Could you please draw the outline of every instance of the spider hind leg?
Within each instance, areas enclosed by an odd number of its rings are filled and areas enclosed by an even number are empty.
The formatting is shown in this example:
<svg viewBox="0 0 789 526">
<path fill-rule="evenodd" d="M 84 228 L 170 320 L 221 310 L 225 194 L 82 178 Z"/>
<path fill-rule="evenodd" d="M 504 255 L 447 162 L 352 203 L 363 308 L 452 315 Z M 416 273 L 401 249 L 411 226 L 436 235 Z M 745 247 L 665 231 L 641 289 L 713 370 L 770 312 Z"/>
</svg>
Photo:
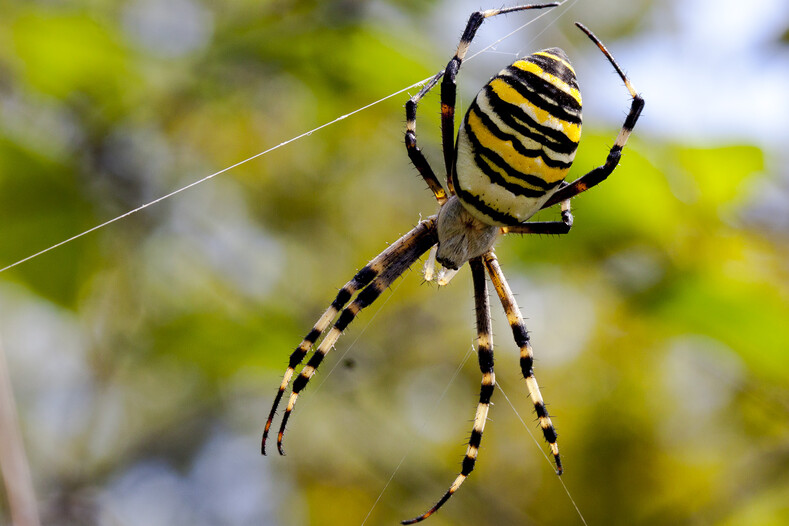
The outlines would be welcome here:
<svg viewBox="0 0 789 526">
<path fill-rule="evenodd" d="M 521 312 L 494 253 L 492 251 L 484 256 L 484 263 L 510 324 L 515 342 L 520 347 L 520 365 L 533 404 L 545 439 L 548 443 L 555 462 L 557 475 L 561 475 L 563 471 L 557 440 L 557 434 L 547 410 L 534 374 L 533 367 L 534 358 L 529 335 L 523 320 Z"/>
<path fill-rule="evenodd" d="M 475 414 L 473 426 L 466 453 L 462 463 L 461 471 L 449 488 L 434 506 L 423 514 L 410 520 L 402 521 L 402 524 L 412 524 L 422 521 L 437 511 L 459 488 L 474 468 L 479 451 L 482 437 L 490 406 L 490 401 L 495 388 L 493 345 L 489 297 L 484 267 L 481 257 L 477 257 L 469 261 L 473 280 L 478 336 L 478 359 L 482 377 L 478 406 Z"/>
<path fill-rule="evenodd" d="M 377 256 L 340 290 L 335 300 L 292 354 L 288 367 L 276 395 L 264 429 L 261 445 L 261 452 L 265 454 L 267 441 L 273 419 L 285 391 L 290 383 L 296 368 L 336 317 L 333 326 L 329 329 L 300 373 L 292 382 L 292 391 L 277 435 L 277 446 L 280 454 L 285 454 L 282 446 L 285 428 L 300 393 L 304 389 L 326 355 L 332 348 L 343 332 L 359 312 L 374 302 L 382 292 L 432 246 L 436 243 L 435 215 L 423 221 Z M 358 290 L 356 297 L 347 307 L 344 307 Z"/>
</svg>

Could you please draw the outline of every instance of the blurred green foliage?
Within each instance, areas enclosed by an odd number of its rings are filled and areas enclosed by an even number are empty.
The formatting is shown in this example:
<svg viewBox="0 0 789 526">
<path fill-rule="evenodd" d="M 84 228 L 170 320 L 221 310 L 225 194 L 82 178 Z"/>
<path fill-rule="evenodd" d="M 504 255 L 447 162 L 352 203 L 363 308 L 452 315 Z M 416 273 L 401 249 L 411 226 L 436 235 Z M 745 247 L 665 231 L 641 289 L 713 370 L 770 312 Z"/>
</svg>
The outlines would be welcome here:
<svg viewBox="0 0 789 526">
<path fill-rule="evenodd" d="M 444 290 L 424 285 L 417 266 L 349 329 L 293 417 L 286 457 L 260 458 L 257 439 L 288 356 L 352 272 L 436 207 L 402 148 L 405 93 L 1 274 L 0 322 L 41 507 L 47 524 L 362 524 L 390 524 L 421 512 L 444 491 L 459 467 L 478 389 L 469 276 L 465 270 Z M 574 201 L 575 225 L 569 236 L 502 239 L 497 251 L 530 326 L 537 357 L 537 375 L 558 427 L 570 493 L 589 524 L 784 524 L 789 522 L 789 317 L 786 234 L 756 217 L 761 183 L 778 178 L 768 152 L 748 144 L 692 144 L 650 135 L 648 107 L 613 178 Z M 442 68 L 453 49 L 436 49 L 430 34 L 447 22 L 435 2 L 232 2 L 217 6 L 192 2 L 6 2 L 0 26 L 0 268 L 415 82 Z M 429 521 L 433 524 L 579 524 L 578 514 L 530 437 L 532 414 L 504 317 L 494 300 L 499 383 L 516 410 L 498 392 L 475 473 L 448 505 Z M 579 175 L 601 163 L 618 130 L 587 125 L 573 173 Z M 435 167 L 439 167 L 437 97 L 433 94 L 420 105 L 420 143 Z M 617 34 L 638 34 L 645 1 L 611 19 L 600 33 L 612 45 Z M 562 29 L 571 19 L 600 19 L 599 8 L 580 5 L 542 35 L 539 45 L 581 38 Z M 516 37 L 503 54 L 527 45 Z M 483 30 L 497 36 L 502 27 L 490 22 Z M 7 502 L 0 500 L 0 522 L 7 518 Z"/>
</svg>

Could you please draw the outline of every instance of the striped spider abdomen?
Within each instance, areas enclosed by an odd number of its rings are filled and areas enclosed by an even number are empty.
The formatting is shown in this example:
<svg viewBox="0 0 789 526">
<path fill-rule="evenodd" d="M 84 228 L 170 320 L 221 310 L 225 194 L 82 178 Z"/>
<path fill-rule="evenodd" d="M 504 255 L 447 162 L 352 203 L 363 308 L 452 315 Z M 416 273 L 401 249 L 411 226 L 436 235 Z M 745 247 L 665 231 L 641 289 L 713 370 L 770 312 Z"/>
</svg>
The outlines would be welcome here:
<svg viewBox="0 0 789 526">
<path fill-rule="evenodd" d="M 581 98 L 575 73 L 565 53 L 560 48 L 549 48 L 517 61 L 501 71 L 480 90 L 466 114 L 458 133 L 456 160 L 452 176 L 456 194 L 467 210 L 485 224 L 503 226 L 521 224 L 537 212 L 556 190 L 564 179 L 574 159 L 581 133 Z"/>
</svg>

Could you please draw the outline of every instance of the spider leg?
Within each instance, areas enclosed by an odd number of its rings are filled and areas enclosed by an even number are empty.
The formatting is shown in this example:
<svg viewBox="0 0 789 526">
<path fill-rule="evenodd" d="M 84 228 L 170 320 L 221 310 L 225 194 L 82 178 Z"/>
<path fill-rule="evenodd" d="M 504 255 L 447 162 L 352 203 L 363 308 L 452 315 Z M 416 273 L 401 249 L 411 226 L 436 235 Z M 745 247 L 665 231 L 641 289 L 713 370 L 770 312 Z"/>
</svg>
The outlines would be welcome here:
<svg viewBox="0 0 789 526">
<path fill-rule="evenodd" d="M 456 97 L 456 77 L 470 45 L 478 29 L 486 18 L 517 11 L 550 7 L 556 7 L 560 3 L 552 3 L 524 5 L 505 8 L 474 12 L 470 16 L 457 48 L 456 52 L 445 68 L 441 88 L 441 116 L 442 146 L 449 188 L 451 193 L 454 193 L 450 176 L 455 162 L 455 142 L 456 138 L 454 120 Z"/>
<path fill-rule="evenodd" d="M 440 204 L 446 202 L 447 196 L 445 191 L 428 162 L 421 150 L 417 145 L 416 132 L 416 124 L 417 106 L 422 97 L 433 88 L 444 73 L 443 70 L 438 73 L 427 83 L 422 88 L 417 95 L 410 98 L 405 105 L 406 113 L 407 127 L 405 135 L 405 143 L 408 155 L 410 159 L 424 179 Z"/>
<path fill-rule="evenodd" d="M 495 388 L 494 360 L 489 297 L 484 267 L 480 256 L 469 261 L 473 280 L 478 334 L 478 360 L 482 375 L 482 381 L 479 400 L 474 420 L 473 427 L 460 473 L 447 491 L 435 505 L 422 515 L 413 519 L 402 521 L 402 524 L 411 524 L 422 521 L 437 511 L 458 489 L 474 468 L 478 453 L 490 405 L 490 400 Z"/>
<path fill-rule="evenodd" d="M 594 34 L 580 23 L 575 24 L 596 44 L 612 65 L 623 81 L 632 98 L 631 106 L 614 144 L 611 148 L 604 164 L 596 168 L 555 192 L 541 208 L 547 208 L 557 203 L 571 198 L 583 192 L 605 180 L 614 170 L 618 164 L 621 157 L 621 153 L 639 117 L 644 106 L 644 100 L 636 91 L 634 87 L 608 50 Z"/>
<path fill-rule="evenodd" d="M 489 251 L 483 258 L 492 282 L 500 299 L 513 333 L 514 339 L 520 350 L 520 364 L 522 372 L 525 378 L 530 397 L 534 405 L 545 440 L 549 443 L 556 464 L 557 474 L 561 475 L 563 470 L 557 443 L 557 434 L 549 416 L 533 371 L 533 353 L 529 336 L 520 311 L 513 294 L 502 272 L 497 259 L 493 251 Z"/>
<path fill-rule="evenodd" d="M 573 224 L 573 217 L 571 211 L 571 207 L 570 200 L 568 199 L 561 203 L 561 213 L 562 221 L 534 222 L 527 222 L 512 226 L 508 226 L 502 227 L 502 234 L 568 234 Z"/>
<path fill-rule="evenodd" d="M 290 357 L 288 366 L 273 403 L 264 430 L 261 445 L 262 454 L 266 454 L 266 444 L 271 425 L 282 397 L 291 380 L 296 367 L 302 362 L 306 355 L 341 310 L 355 293 L 366 286 L 385 269 L 400 258 L 408 248 L 413 236 L 422 224 L 391 245 L 358 271 L 354 278 L 343 286 L 332 303 L 316 323 Z M 431 221 L 432 217 L 427 219 L 424 223 Z M 425 225 L 428 229 L 432 227 Z"/>
<path fill-rule="evenodd" d="M 351 304 L 344 308 L 303 369 L 293 382 L 291 394 L 278 432 L 277 445 L 280 454 L 284 454 L 282 443 L 287 422 L 292 412 L 301 391 L 307 384 L 320 364 L 339 338 L 347 326 L 353 321 L 360 311 L 374 302 L 384 290 L 388 287 L 421 256 L 436 243 L 435 215 L 422 221 L 413 229 L 402 237 L 374 260 L 381 258 L 380 270 L 358 294 Z M 289 366 L 277 397 L 266 427 L 267 432 L 279 399 L 296 365 Z M 335 316 L 328 317 L 329 312 L 336 314 L 339 310 L 331 307 L 321 319 L 328 318 L 326 326 L 312 330 L 310 334 L 314 334 L 315 330 L 320 330 L 315 340 Z M 305 354 L 300 351 L 301 345 L 295 352 L 300 363 Z M 268 435 L 264 434 L 263 446 Z M 346 302 L 351 298 L 343 295 Z"/>
<path fill-rule="evenodd" d="M 298 346 L 290 356 L 289 363 L 272 405 L 263 433 L 261 445 L 261 454 L 266 455 L 266 444 L 271 425 L 282 397 L 291 380 L 296 367 L 301 363 L 308 352 L 338 313 L 357 291 L 369 284 L 382 270 L 390 257 L 396 257 L 402 249 L 402 245 L 394 244 L 371 261 L 355 275 L 353 279 L 344 285 L 338 293 L 335 299 Z"/>
</svg>

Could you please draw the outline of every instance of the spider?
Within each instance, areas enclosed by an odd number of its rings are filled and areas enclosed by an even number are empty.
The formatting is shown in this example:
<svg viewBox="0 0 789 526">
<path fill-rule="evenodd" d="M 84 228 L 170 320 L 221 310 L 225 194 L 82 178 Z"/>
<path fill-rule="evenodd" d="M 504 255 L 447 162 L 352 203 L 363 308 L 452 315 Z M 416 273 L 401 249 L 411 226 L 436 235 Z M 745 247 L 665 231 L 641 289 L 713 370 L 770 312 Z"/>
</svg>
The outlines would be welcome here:
<svg viewBox="0 0 789 526">
<path fill-rule="evenodd" d="M 425 268 L 425 280 L 435 279 L 444 286 L 467 261 L 470 265 L 475 299 L 478 357 L 483 380 L 468 446 L 460 472 L 444 495 L 425 513 L 401 524 L 418 523 L 433 514 L 458 490 L 475 465 L 495 383 L 487 274 L 500 300 L 520 352 L 520 366 L 542 430 L 560 476 L 563 470 L 555 431 L 533 372 L 533 353 L 527 328 L 492 247 L 500 236 L 507 234 L 568 234 L 573 223 L 569 199 L 604 181 L 617 166 L 623 149 L 645 103 L 599 38 L 580 23 L 575 23 L 602 52 L 620 76 L 632 98 L 630 110 L 604 164 L 568 184 L 564 179 L 573 161 L 581 132 L 581 98 L 575 74 L 566 54 L 559 48 L 543 49 L 513 63 L 490 80 L 474 98 L 455 136 L 456 76 L 474 36 L 485 19 L 510 12 L 555 7 L 558 3 L 543 3 L 482 11 L 471 14 L 455 53 L 444 70 L 437 73 L 405 104 L 406 120 L 405 145 L 409 157 L 438 201 L 438 213 L 425 219 L 363 267 L 339 292 L 334 300 L 293 353 L 273 403 L 262 438 L 262 454 L 266 453 L 266 443 L 275 413 L 296 369 L 323 334 L 324 337 L 293 383 L 291 394 L 278 432 L 277 445 L 280 455 L 285 428 L 299 395 L 347 326 L 407 269 L 429 250 Z M 440 81 L 442 147 L 446 174 L 446 191 L 416 143 L 416 118 L 418 102 Z M 527 222 L 537 211 L 560 203 L 561 221 Z"/>
</svg>

